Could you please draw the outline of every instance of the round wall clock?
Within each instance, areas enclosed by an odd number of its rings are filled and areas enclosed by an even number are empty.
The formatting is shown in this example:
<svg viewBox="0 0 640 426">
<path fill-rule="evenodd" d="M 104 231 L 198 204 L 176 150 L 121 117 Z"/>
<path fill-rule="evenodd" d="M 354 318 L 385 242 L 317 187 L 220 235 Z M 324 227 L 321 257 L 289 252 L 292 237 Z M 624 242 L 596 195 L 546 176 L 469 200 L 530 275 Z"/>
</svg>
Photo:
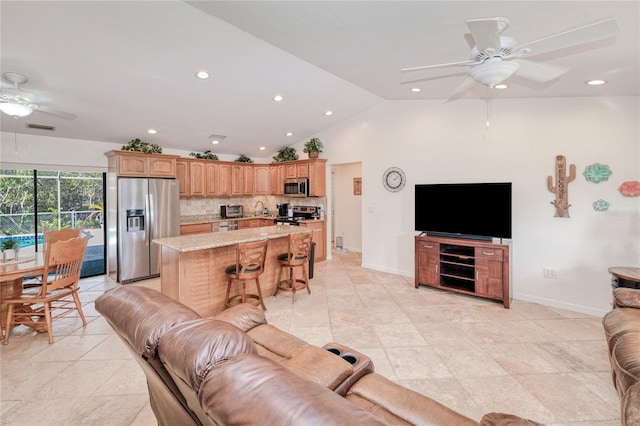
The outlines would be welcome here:
<svg viewBox="0 0 640 426">
<path fill-rule="evenodd" d="M 383 184 L 385 188 L 389 191 L 394 192 L 400 191 L 404 187 L 406 179 L 404 172 L 399 168 L 395 167 L 391 167 L 383 173 Z"/>
</svg>

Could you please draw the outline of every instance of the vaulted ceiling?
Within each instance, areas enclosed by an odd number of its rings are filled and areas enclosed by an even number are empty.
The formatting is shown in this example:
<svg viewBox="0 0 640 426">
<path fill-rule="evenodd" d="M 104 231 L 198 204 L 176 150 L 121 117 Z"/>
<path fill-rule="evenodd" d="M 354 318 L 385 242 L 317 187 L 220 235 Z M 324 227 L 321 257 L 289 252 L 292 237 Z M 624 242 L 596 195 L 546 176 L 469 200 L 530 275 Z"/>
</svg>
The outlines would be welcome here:
<svg viewBox="0 0 640 426">
<path fill-rule="evenodd" d="M 384 100 L 437 99 L 446 102 L 469 68 L 455 67 L 403 74 L 401 68 L 468 60 L 472 42 L 466 20 L 503 16 L 511 21 L 504 33 L 522 43 L 612 17 L 620 28 L 616 36 L 542 53 L 531 60 L 570 68 L 563 76 L 545 83 L 532 82 L 516 75 L 507 80 L 508 88 L 500 91 L 476 84 L 457 97 L 468 99 L 607 96 L 638 96 L 640 75 L 640 3 L 636 1 L 492 1 L 193 1 L 1 1 L 1 71 L 21 73 L 29 78 L 22 86 L 36 105 L 75 115 L 72 119 L 40 110 L 17 120 L 2 113 L 2 131 L 119 143 L 138 138 L 170 148 L 201 152 L 208 149 L 220 154 L 266 157 L 281 148 L 307 138 Z M 607 80 L 607 85 L 591 87 L 584 82 L 596 78 Z M 28 123 L 54 126 L 55 131 L 27 128 Z M 226 136 L 219 145 L 211 145 L 212 134 Z M 194 76 L 203 69 L 211 74 L 203 81 Z M 150 127 L 158 131 L 154 136 L 146 133 Z M 277 94 L 285 98 L 278 103 L 273 99 Z M 3 79 L 2 90 L 12 87 Z"/>
</svg>

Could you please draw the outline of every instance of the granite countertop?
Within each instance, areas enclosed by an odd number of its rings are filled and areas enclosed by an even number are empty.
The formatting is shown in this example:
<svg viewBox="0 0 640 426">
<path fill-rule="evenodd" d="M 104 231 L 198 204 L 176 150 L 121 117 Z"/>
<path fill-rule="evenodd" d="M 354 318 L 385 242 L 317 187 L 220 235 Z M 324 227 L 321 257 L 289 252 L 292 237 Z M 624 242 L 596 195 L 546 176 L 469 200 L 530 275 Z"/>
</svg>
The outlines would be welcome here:
<svg viewBox="0 0 640 426">
<path fill-rule="evenodd" d="M 181 252 L 187 252 L 217 248 L 233 245 L 237 243 L 242 243 L 258 241 L 264 239 L 274 239 L 286 237 L 290 234 L 297 234 L 313 232 L 311 228 L 281 225 L 275 225 L 273 226 L 263 227 L 220 232 L 209 233 L 154 239 L 153 243 Z"/>
</svg>

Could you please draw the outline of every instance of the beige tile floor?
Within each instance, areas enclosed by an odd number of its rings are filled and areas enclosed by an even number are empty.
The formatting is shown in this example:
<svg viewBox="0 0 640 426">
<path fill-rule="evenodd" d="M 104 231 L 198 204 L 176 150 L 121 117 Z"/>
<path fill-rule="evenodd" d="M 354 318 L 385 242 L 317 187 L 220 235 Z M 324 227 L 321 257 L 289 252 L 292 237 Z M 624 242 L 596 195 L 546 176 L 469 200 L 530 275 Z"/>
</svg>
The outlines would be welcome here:
<svg viewBox="0 0 640 426">
<path fill-rule="evenodd" d="M 600 318 L 515 300 L 508 311 L 498 303 L 422 287 L 416 290 L 410 278 L 360 268 L 361 259 L 358 253 L 334 253 L 332 260 L 315 264 L 315 276 L 311 281 L 312 294 L 300 293 L 294 306 L 288 293 L 265 299 L 269 322 L 318 346 L 331 341 L 343 343 L 372 357 L 377 372 L 414 390 L 429 396 L 476 420 L 491 411 L 510 412 L 550 425 L 620 425 L 619 401 L 612 385 L 607 353 Z M 48 345 L 46 333 L 38 335 L 23 327 L 14 328 L 10 344 L 0 348 L 0 425 L 156 425 L 155 419 L 148 403 L 144 376 L 129 353 L 94 308 L 93 301 L 106 290 L 118 285 L 104 276 L 82 280 L 81 295 L 89 324 L 84 329 L 78 317 L 68 317 L 54 323 L 55 344 Z M 159 279 L 134 284 L 159 289 Z"/>
</svg>

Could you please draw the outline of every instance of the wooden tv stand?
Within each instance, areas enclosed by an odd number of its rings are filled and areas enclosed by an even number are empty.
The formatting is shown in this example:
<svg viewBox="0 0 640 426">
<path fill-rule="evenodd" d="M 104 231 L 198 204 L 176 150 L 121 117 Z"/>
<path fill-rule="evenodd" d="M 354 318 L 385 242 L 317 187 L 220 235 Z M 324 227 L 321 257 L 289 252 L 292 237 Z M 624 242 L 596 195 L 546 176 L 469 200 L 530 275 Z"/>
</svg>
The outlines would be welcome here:
<svg viewBox="0 0 640 426">
<path fill-rule="evenodd" d="M 506 244 L 497 244 L 487 241 L 427 236 L 417 235 L 415 239 L 415 288 L 423 285 L 460 293 L 501 301 L 506 309 L 510 307 L 510 246 Z"/>
</svg>

